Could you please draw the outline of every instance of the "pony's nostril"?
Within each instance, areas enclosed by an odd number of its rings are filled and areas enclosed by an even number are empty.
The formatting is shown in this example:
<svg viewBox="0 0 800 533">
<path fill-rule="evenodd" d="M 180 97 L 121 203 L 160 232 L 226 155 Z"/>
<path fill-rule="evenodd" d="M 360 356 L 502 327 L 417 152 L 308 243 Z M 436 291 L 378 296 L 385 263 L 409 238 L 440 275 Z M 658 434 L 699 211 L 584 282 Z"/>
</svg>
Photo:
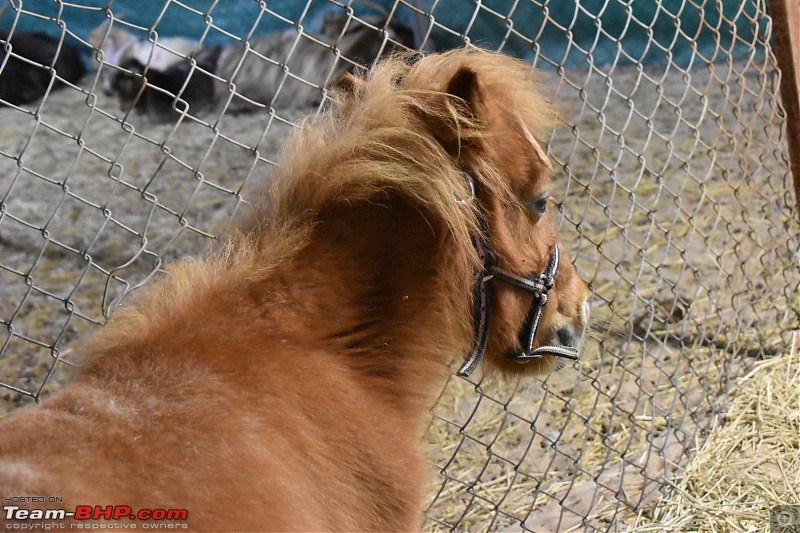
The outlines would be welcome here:
<svg viewBox="0 0 800 533">
<path fill-rule="evenodd" d="M 580 335 L 571 325 L 566 325 L 559 329 L 556 333 L 557 344 L 577 349 L 580 344 Z"/>
</svg>

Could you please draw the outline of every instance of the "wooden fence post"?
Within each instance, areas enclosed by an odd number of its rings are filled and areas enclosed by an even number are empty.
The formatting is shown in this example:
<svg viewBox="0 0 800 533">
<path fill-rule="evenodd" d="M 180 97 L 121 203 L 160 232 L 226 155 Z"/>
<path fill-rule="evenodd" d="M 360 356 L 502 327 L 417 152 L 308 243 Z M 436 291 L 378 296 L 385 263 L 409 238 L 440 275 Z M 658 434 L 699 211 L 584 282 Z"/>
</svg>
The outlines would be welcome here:
<svg viewBox="0 0 800 533">
<path fill-rule="evenodd" d="M 786 130 L 788 137 L 788 142 L 790 169 L 793 176 L 795 198 L 800 216 L 800 0 L 770 0 L 768 4 L 773 23 L 775 48 L 775 54 L 782 74 L 780 87 L 783 106 L 786 112 Z"/>
</svg>

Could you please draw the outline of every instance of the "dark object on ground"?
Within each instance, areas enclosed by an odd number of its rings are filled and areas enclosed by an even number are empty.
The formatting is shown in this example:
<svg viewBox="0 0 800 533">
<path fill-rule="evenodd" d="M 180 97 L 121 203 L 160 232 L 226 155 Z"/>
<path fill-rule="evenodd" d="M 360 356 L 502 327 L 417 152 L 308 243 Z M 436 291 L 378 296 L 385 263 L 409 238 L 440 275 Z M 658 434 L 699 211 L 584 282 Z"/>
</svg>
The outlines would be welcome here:
<svg viewBox="0 0 800 533">
<path fill-rule="evenodd" d="M 194 112 L 209 106 L 215 104 L 213 78 L 205 72 L 214 73 L 221 51 L 220 47 L 200 50 L 194 57 L 196 65 L 194 70 L 190 61 L 186 60 L 175 63 L 165 70 L 149 69 L 135 58 L 129 59 L 119 66 L 126 70 L 119 72 L 112 82 L 112 90 L 117 93 L 122 108 L 127 109 L 133 106 L 155 118 L 162 119 L 169 119 L 175 111 L 179 113 L 190 110 Z"/>
<path fill-rule="evenodd" d="M 68 44 L 41 33 L 14 32 L 10 38 L 11 54 L 7 52 L 9 37 L 7 33 L 0 32 L 0 88 L 0 105 L 5 104 L 18 105 L 32 103 L 44 96 L 52 78 L 56 75 L 70 83 L 76 83 L 85 73 L 85 67 L 77 50 Z M 57 79 L 53 81 L 53 91 L 61 88 L 65 85 Z M 55 72 L 50 69 L 53 65 Z"/>
</svg>

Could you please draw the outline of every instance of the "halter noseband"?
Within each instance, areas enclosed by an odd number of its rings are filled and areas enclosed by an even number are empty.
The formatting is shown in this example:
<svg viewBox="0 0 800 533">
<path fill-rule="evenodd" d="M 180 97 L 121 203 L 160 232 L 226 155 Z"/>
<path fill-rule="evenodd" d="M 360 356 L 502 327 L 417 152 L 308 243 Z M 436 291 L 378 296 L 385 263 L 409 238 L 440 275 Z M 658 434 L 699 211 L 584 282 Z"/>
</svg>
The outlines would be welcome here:
<svg viewBox="0 0 800 533">
<path fill-rule="evenodd" d="M 555 246 L 543 273 L 539 277 L 529 278 L 515 274 L 499 267 L 485 240 L 482 236 L 473 235 L 473 243 L 483 264 L 482 271 L 478 272 L 475 288 L 476 305 L 475 312 L 475 322 L 476 338 L 474 348 L 457 372 L 462 377 L 469 377 L 478 366 L 486 350 L 488 342 L 491 302 L 491 287 L 488 282 L 493 279 L 505 282 L 532 293 L 533 297 L 520 338 L 521 352 L 510 351 L 506 356 L 509 360 L 521 363 L 532 361 L 547 355 L 574 360 L 580 359 L 577 350 L 569 346 L 545 345 L 533 350 L 533 345 L 548 298 L 549 291 L 553 289 L 558 272 L 560 261 L 559 247 Z M 470 177 L 465 174 L 467 178 L 474 196 L 474 186 Z"/>
</svg>

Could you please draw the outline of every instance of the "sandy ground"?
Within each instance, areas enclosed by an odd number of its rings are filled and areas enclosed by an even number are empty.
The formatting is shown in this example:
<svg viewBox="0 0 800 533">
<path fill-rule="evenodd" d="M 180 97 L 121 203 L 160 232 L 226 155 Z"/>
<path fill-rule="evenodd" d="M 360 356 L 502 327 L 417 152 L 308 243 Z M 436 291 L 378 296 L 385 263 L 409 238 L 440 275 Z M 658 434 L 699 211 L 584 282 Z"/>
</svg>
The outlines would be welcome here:
<svg viewBox="0 0 800 533">
<path fill-rule="evenodd" d="M 800 321 L 798 233 L 776 94 L 777 82 L 769 57 L 755 55 L 751 60 L 690 69 L 619 67 L 609 74 L 603 70 L 572 70 L 546 74 L 544 88 L 561 108 L 566 124 L 552 136 L 548 149 L 556 164 L 556 199 L 562 239 L 593 292 L 595 327 L 581 361 L 548 378 L 513 385 L 453 378 L 437 403 L 425 441 L 433 465 L 427 529 L 560 531 L 623 529 L 648 512 L 667 488 L 664 479 L 678 474 L 729 400 L 732 379 L 744 373 L 753 360 L 782 352 Z M 150 278 L 165 261 L 204 249 L 245 200 L 248 188 L 266 179 L 272 157 L 294 118 L 258 113 L 219 117 L 211 113 L 176 124 L 157 124 L 139 115 L 124 116 L 114 101 L 100 94 L 87 95 L 93 80 L 86 78 L 82 90 L 70 89 L 49 95 L 40 108 L 0 111 L 0 415 L 32 401 L 30 395 L 49 394 L 71 379 L 72 339 L 103 324 L 113 304 Z"/>
</svg>

